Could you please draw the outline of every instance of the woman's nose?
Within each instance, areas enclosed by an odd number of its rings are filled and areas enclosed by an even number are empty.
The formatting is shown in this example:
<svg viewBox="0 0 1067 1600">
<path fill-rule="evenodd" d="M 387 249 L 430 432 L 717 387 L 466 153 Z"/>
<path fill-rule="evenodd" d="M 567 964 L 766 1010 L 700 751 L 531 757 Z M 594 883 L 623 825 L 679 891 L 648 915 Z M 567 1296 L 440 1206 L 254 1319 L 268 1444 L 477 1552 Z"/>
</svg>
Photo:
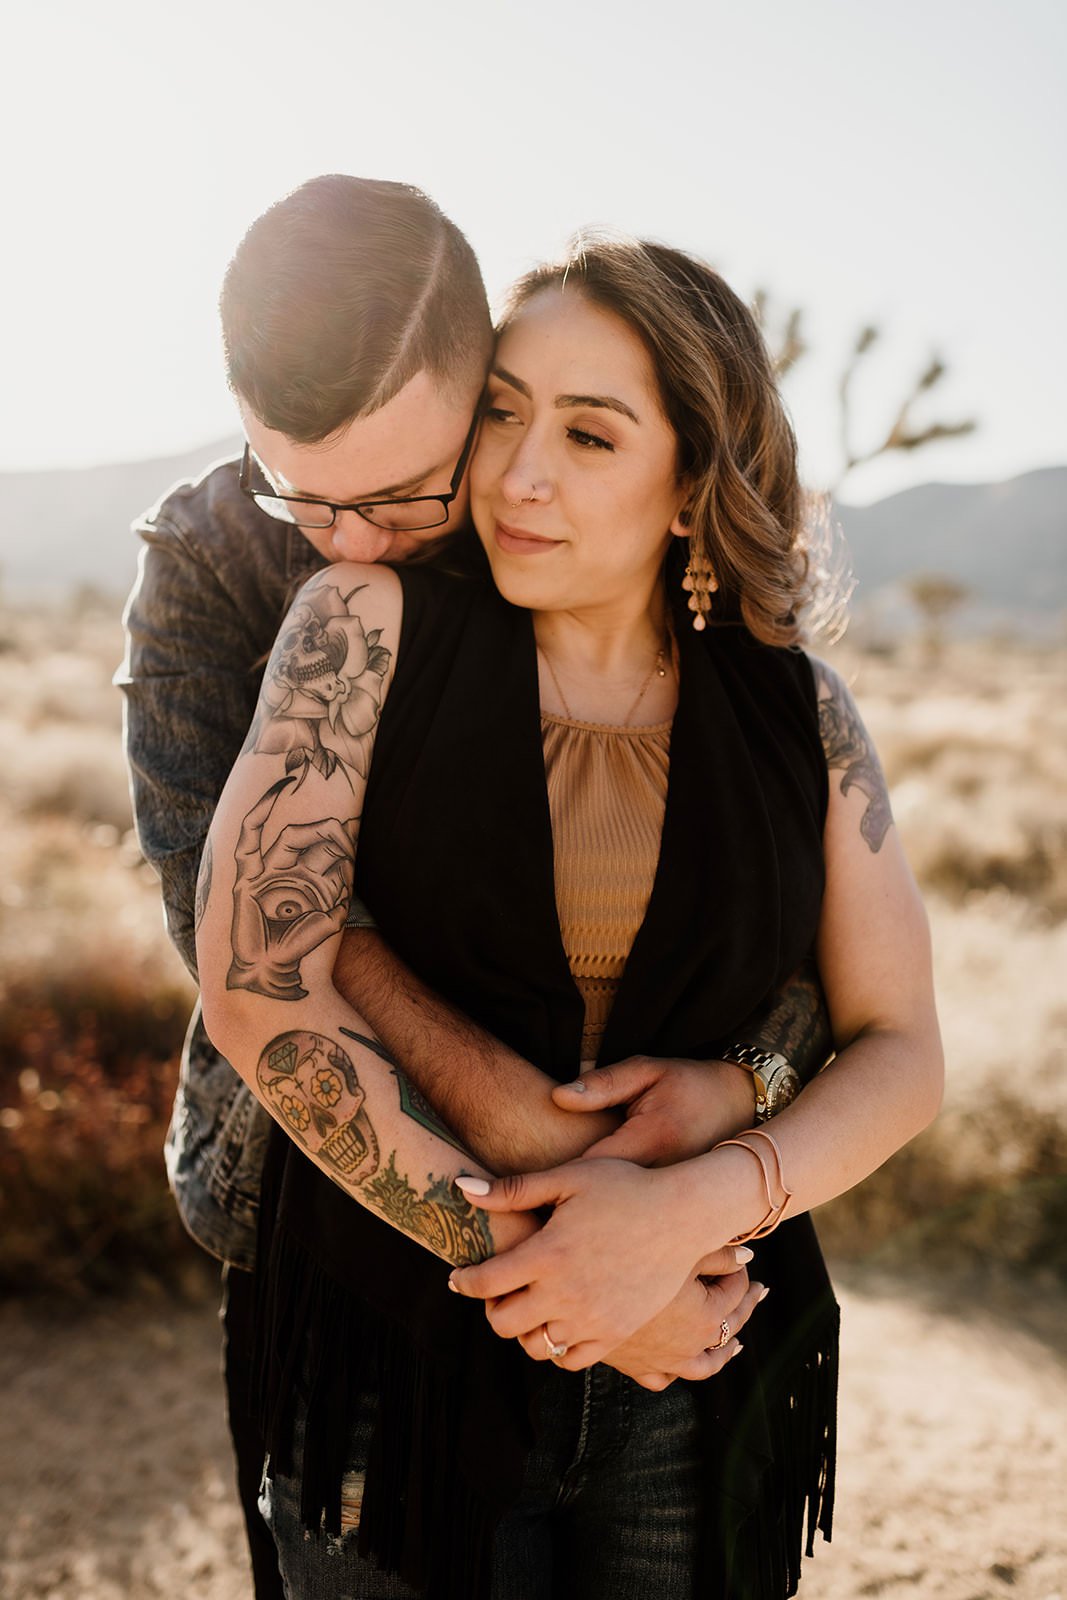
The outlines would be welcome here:
<svg viewBox="0 0 1067 1600">
<path fill-rule="evenodd" d="M 516 447 L 501 478 L 501 490 L 509 504 L 516 505 L 533 500 L 542 501 L 551 498 L 551 478 L 541 453 L 534 448 L 528 438 L 524 438 Z"/>
</svg>

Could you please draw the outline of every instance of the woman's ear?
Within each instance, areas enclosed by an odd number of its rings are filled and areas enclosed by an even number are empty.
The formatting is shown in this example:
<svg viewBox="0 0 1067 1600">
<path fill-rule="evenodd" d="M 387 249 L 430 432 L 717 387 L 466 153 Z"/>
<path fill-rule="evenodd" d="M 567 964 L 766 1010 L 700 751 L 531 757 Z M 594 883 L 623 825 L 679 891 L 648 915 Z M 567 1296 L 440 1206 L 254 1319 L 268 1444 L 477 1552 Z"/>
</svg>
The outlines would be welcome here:
<svg viewBox="0 0 1067 1600">
<path fill-rule="evenodd" d="M 669 527 L 670 534 L 675 537 L 688 538 L 691 530 L 693 507 L 696 486 L 690 474 L 679 472 L 676 478 L 676 484 L 680 502 L 679 507 Z"/>
<path fill-rule="evenodd" d="M 688 502 L 680 508 L 670 525 L 669 531 L 672 536 L 684 538 L 689 538 L 691 519 L 691 512 Z"/>
</svg>

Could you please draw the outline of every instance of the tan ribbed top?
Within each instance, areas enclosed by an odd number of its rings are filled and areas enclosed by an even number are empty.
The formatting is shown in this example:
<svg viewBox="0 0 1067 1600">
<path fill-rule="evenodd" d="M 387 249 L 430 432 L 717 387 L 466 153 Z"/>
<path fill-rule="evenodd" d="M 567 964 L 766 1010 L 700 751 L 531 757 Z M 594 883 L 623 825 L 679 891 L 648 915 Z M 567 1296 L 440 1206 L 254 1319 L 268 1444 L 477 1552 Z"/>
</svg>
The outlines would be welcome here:
<svg viewBox="0 0 1067 1600">
<path fill-rule="evenodd" d="M 563 942 L 573 977 L 586 1005 L 581 1060 L 594 1060 L 634 938 L 644 918 L 658 862 L 668 780 L 671 721 L 645 727 L 605 726 L 542 713 L 542 735 L 554 847 L 556 901 Z"/>
</svg>

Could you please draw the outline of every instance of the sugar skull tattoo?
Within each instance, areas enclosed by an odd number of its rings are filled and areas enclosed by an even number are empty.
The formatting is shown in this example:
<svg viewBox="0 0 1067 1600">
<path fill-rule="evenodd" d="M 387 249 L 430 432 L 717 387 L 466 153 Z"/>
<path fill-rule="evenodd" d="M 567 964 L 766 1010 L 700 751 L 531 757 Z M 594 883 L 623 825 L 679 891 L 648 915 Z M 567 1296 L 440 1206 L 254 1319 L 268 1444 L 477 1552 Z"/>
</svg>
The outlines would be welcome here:
<svg viewBox="0 0 1067 1600">
<path fill-rule="evenodd" d="M 308 1030 L 293 1030 L 273 1039 L 260 1057 L 257 1076 L 266 1103 L 299 1144 L 325 1164 L 337 1178 L 354 1187 L 377 1171 L 379 1164 L 379 1145 L 364 1106 L 364 1094 L 350 1056 L 338 1043 Z"/>
</svg>

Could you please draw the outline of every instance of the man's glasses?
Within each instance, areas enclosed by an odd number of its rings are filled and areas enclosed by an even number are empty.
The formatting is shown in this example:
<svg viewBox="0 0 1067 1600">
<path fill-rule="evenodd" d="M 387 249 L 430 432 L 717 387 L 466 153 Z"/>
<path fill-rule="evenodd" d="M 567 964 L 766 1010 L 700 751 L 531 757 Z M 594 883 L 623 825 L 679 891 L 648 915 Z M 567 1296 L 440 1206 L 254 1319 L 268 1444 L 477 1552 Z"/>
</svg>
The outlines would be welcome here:
<svg viewBox="0 0 1067 1600">
<path fill-rule="evenodd" d="M 480 406 L 475 412 L 447 493 L 339 504 L 319 499 L 278 494 L 246 442 L 242 459 L 239 482 L 241 490 L 272 518 L 300 527 L 324 529 L 334 526 L 338 513 L 352 510 L 369 523 L 389 531 L 419 531 L 443 525 L 448 521 L 451 505 L 457 495 L 476 436 L 481 414 Z"/>
</svg>

